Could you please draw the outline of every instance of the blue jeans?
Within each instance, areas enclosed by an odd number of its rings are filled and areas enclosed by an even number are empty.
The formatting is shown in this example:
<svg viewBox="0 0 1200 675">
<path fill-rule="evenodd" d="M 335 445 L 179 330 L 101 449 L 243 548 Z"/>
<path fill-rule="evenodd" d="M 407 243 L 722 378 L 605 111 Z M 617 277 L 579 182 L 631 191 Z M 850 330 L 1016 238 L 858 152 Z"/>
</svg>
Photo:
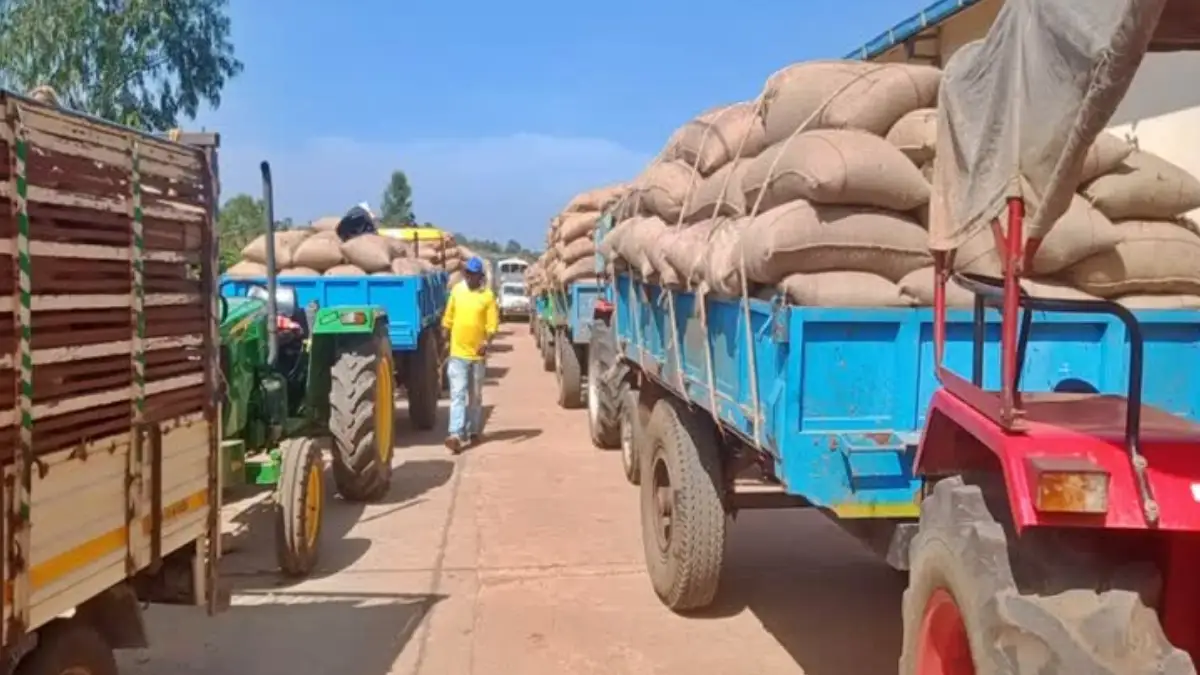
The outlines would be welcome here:
<svg viewBox="0 0 1200 675">
<path fill-rule="evenodd" d="M 450 409 L 449 436 L 465 437 L 482 432 L 482 387 L 485 375 L 485 364 L 484 360 L 470 361 L 460 358 L 450 358 L 447 368 L 450 388 Z"/>
</svg>

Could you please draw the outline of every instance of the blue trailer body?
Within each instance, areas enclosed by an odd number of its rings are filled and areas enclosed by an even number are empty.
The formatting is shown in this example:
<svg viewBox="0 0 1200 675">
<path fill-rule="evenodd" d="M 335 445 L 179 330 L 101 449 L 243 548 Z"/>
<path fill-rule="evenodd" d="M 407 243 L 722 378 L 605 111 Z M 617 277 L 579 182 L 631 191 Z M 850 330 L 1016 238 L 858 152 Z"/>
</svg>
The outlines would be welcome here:
<svg viewBox="0 0 1200 675">
<path fill-rule="evenodd" d="M 440 320 L 445 307 L 447 295 L 447 276 L 445 272 L 438 271 L 422 275 L 402 276 L 361 276 L 309 277 L 281 276 L 277 278 L 277 283 L 295 290 L 298 306 L 303 309 L 314 301 L 322 308 L 341 306 L 372 306 L 382 309 L 388 317 L 389 334 L 394 352 L 411 352 L 416 350 L 422 331 Z M 244 296 L 251 285 L 266 286 L 266 278 L 225 278 L 222 282 L 222 292 L 232 297 Z"/>
<path fill-rule="evenodd" d="M 709 296 L 702 319 L 694 293 L 662 290 L 622 274 L 612 280 L 613 323 L 620 353 L 649 376 L 702 409 L 716 412 L 724 426 L 771 456 L 786 491 L 848 518 L 917 517 L 920 480 L 912 475 L 912 460 L 936 383 L 933 355 L 932 308 L 868 309 L 797 307 L 755 299 L 746 302 Z M 1021 378 L 1023 391 L 1042 391 L 1087 386 L 1104 393 L 1124 393 L 1129 378 L 1125 327 L 1112 316 L 1037 313 Z M 1144 401 L 1187 419 L 1200 420 L 1200 324 L 1200 312 L 1184 310 L 1137 311 L 1145 340 Z M 972 313 L 968 310 L 948 311 L 946 364 L 960 374 L 969 375 L 972 361 Z M 989 309 L 984 364 L 999 364 L 999 316 Z M 985 370 L 985 387 L 999 388 L 999 366 Z M 763 420 L 757 434 L 752 420 Z"/>
<path fill-rule="evenodd" d="M 576 281 L 561 289 L 555 291 L 553 301 L 556 327 L 565 329 L 568 338 L 574 345 L 587 345 L 591 336 L 591 325 L 594 315 L 595 302 L 602 296 L 604 288 L 600 281 Z"/>
</svg>

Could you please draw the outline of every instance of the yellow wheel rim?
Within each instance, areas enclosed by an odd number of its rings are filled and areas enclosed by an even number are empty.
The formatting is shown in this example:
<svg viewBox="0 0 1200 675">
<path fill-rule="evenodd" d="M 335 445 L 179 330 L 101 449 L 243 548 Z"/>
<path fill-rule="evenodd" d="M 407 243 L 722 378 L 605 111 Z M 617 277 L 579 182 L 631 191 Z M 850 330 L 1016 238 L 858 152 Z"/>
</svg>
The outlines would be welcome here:
<svg viewBox="0 0 1200 675">
<path fill-rule="evenodd" d="M 385 464 L 390 463 L 393 443 L 393 420 L 395 407 L 394 396 L 394 375 L 392 357 L 390 353 L 379 359 L 376 374 L 375 429 L 377 449 L 380 460 Z"/>
<path fill-rule="evenodd" d="M 306 545 L 312 550 L 316 545 L 319 534 L 323 496 L 323 474 L 320 462 L 314 462 L 310 467 L 306 481 L 304 510 L 305 514 L 304 535 Z"/>
</svg>

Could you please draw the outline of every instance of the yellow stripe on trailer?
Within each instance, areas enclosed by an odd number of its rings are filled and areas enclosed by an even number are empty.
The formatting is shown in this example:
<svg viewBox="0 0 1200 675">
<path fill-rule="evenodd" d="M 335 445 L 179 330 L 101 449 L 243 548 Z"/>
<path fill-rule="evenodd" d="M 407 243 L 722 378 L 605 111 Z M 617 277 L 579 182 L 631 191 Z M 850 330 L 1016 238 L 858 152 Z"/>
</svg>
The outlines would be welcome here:
<svg viewBox="0 0 1200 675">
<path fill-rule="evenodd" d="M 121 526 L 61 553 L 33 567 L 30 571 L 31 588 L 36 591 L 78 571 L 107 556 L 125 549 L 128 539 L 128 532 L 126 526 Z M 162 520 L 164 525 L 173 520 L 203 508 L 207 505 L 207 490 L 201 490 L 164 507 Z M 149 535 L 152 528 L 152 520 L 147 515 L 142 522 L 142 531 Z M 8 582 L 5 586 L 5 600 L 12 601 L 12 585 Z"/>
<path fill-rule="evenodd" d="M 896 502 L 894 503 L 846 503 L 833 506 L 830 510 L 841 518 L 852 519 L 881 518 L 918 518 L 920 514 L 920 504 L 911 502 Z"/>
<path fill-rule="evenodd" d="M 379 229 L 379 233 L 386 236 L 407 241 L 439 241 L 445 238 L 445 233 L 441 230 L 437 228 L 427 227 L 404 227 L 400 228 L 383 228 Z"/>
</svg>

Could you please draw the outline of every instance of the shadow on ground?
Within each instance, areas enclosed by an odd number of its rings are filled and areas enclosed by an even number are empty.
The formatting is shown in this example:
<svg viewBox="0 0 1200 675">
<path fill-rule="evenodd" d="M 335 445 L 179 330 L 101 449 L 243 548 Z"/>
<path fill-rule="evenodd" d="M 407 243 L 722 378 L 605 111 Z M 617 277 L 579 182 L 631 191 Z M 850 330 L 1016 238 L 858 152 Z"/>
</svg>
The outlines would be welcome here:
<svg viewBox="0 0 1200 675">
<path fill-rule="evenodd" d="M 895 672 L 901 643 L 900 602 L 906 582 L 904 576 L 886 565 L 829 520 L 815 511 L 788 510 L 743 512 L 731 526 L 726 555 L 726 570 L 716 604 L 696 618 L 731 616 L 749 609 L 807 675 Z"/>
<path fill-rule="evenodd" d="M 351 566 L 365 555 L 371 546 L 370 539 L 352 536 L 352 529 L 357 523 L 386 517 L 422 503 L 427 493 L 447 484 L 456 468 L 452 459 L 405 459 L 404 447 L 418 443 L 440 443 L 445 429 L 445 409 L 439 410 L 439 419 L 433 430 L 422 432 L 412 431 L 408 421 L 406 406 L 400 402 L 397 409 L 397 436 L 390 489 L 382 498 L 369 504 L 349 502 L 337 496 L 330 469 L 326 471 L 326 501 L 317 569 L 303 579 L 286 578 L 278 571 L 274 549 L 277 513 L 269 489 L 253 487 L 240 488 L 227 494 L 226 502 L 248 495 L 255 495 L 229 519 L 233 531 L 225 536 L 222 568 L 235 593 L 255 584 L 262 585 L 261 577 L 270 577 L 273 588 L 286 588 L 306 580 L 327 577 Z M 373 513 L 365 515 L 369 505 Z"/>
<path fill-rule="evenodd" d="M 201 609 L 153 606 L 146 615 L 152 648 L 118 653 L 120 672 L 126 675 L 233 675 L 293 675 L 297 673 L 363 675 L 387 675 L 425 616 L 445 595 L 397 593 L 339 593 L 242 589 L 232 607 L 216 617 L 207 617 Z"/>
</svg>

